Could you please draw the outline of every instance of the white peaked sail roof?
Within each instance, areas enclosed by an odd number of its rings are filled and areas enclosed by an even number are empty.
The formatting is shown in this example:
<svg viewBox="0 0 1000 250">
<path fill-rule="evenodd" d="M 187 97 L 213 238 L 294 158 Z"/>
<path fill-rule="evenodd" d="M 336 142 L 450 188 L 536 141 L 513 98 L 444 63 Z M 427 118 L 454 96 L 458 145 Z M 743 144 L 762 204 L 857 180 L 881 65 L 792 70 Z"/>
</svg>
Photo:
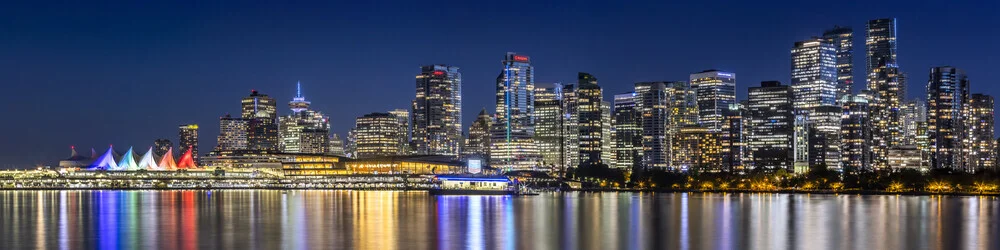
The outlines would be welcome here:
<svg viewBox="0 0 1000 250">
<path fill-rule="evenodd" d="M 94 169 L 113 170 L 119 168 L 115 161 L 114 156 L 113 145 L 101 156 L 97 158 L 89 168 Z"/>
<path fill-rule="evenodd" d="M 130 147 L 126 154 L 122 156 L 122 158 L 118 164 L 118 167 L 114 170 L 138 170 L 139 168 L 135 161 L 133 154 L 133 149 Z"/>
<path fill-rule="evenodd" d="M 175 170 L 177 169 L 177 165 L 174 160 L 172 154 L 172 147 L 168 149 L 168 150 L 161 159 L 159 165 L 158 165 L 161 169 L 170 170 Z"/>
<path fill-rule="evenodd" d="M 145 153 L 141 159 L 138 164 L 138 168 L 140 169 L 153 170 L 161 170 L 161 168 L 155 163 L 153 155 L 153 149 L 151 146 L 146 153 Z"/>
</svg>

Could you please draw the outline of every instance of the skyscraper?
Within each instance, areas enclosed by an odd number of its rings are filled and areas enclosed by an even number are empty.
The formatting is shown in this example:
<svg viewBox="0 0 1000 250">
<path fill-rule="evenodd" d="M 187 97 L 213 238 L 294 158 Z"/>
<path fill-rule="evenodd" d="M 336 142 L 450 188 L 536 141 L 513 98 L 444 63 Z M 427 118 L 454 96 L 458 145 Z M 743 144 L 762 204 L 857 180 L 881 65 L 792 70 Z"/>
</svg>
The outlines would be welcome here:
<svg viewBox="0 0 1000 250">
<path fill-rule="evenodd" d="M 748 92 L 749 131 L 748 146 L 750 151 L 753 167 L 757 169 L 770 170 L 785 169 L 791 171 L 793 159 L 793 130 L 794 120 L 792 100 L 792 88 L 777 81 L 761 82 L 761 87 L 751 87 Z"/>
<path fill-rule="evenodd" d="M 458 67 L 443 65 L 428 65 L 421 67 L 421 72 L 416 77 L 416 95 L 412 107 L 412 119 L 413 123 L 412 140 L 417 154 L 426 155 L 440 155 L 459 156 L 462 137 L 461 98 L 461 74 Z"/>
<path fill-rule="evenodd" d="M 613 131 L 613 124 L 612 107 L 610 102 L 602 101 L 601 104 L 601 148 L 600 155 L 602 163 L 610 167 L 616 166 L 616 158 L 613 150 L 614 146 Z"/>
<path fill-rule="evenodd" d="M 969 167 L 973 171 L 981 168 L 986 169 L 995 169 L 996 165 L 996 142 L 994 138 L 994 100 L 992 96 L 983 94 L 972 94 L 969 100 L 968 117 L 967 121 L 969 149 L 968 157 Z"/>
<path fill-rule="evenodd" d="M 690 86 L 695 93 L 695 99 L 697 102 L 698 122 L 705 127 L 711 132 L 715 133 L 721 131 L 724 123 L 724 113 L 730 106 L 736 103 L 736 81 L 734 73 L 724 72 L 716 70 L 708 70 L 690 75 Z"/>
<path fill-rule="evenodd" d="M 668 167 L 674 169 L 681 167 L 681 163 L 675 159 L 684 146 L 682 145 L 681 130 L 688 127 L 699 125 L 699 112 L 697 103 L 696 92 L 687 81 L 673 81 L 671 82 L 666 82 L 666 87 L 669 111 L 667 125 L 667 138 L 669 147 L 668 152 L 669 157 Z"/>
<path fill-rule="evenodd" d="M 564 107 L 562 94 L 563 86 L 557 83 L 552 84 L 542 84 L 536 85 L 535 92 L 535 134 L 534 139 L 537 145 L 542 158 L 542 165 L 548 167 L 560 169 L 566 167 L 564 139 L 564 126 L 565 120 L 563 108 Z"/>
<path fill-rule="evenodd" d="M 872 163 L 876 169 L 888 168 L 888 148 L 896 146 L 900 140 L 901 130 L 899 111 L 901 107 L 904 90 L 899 79 L 900 72 L 896 59 L 896 19 L 877 19 L 868 21 L 866 32 L 866 58 L 868 90 L 871 91 L 872 97 L 870 108 L 872 128 L 872 138 L 873 156 Z"/>
<path fill-rule="evenodd" d="M 926 102 L 918 100 L 908 100 L 901 107 L 900 113 L 901 119 L 901 133 L 903 137 L 900 142 L 901 145 L 910 145 L 917 146 L 920 144 L 919 140 L 926 135 L 921 132 L 923 126 L 926 126 L 927 114 Z"/>
<path fill-rule="evenodd" d="M 837 100 L 841 100 L 852 93 L 853 83 L 853 29 L 849 27 L 844 27 L 836 26 L 833 28 L 825 31 L 822 38 L 828 43 L 833 45 L 836 50 L 837 79 L 838 93 Z"/>
<path fill-rule="evenodd" d="M 483 109 L 477 116 L 476 120 L 474 120 L 469 129 L 467 141 L 463 149 L 465 157 L 476 157 L 481 158 L 487 162 L 489 162 L 491 144 L 490 129 L 492 125 L 492 117 Z"/>
<path fill-rule="evenodd" d="M 601 103 L 603 102 L 602 89 L 597 83 L 597 79 L 588 73 L 579 72 L 578 76 L 579 86 L 577 93 L 577 97 L 579 141 L 579 152 L 581 164 L 595 164 L 602 163 L 601 152 L 602 154 L 602 112 Z"/>
<path fill-rule="evenodd" d="M 220 118 L 219 124 L 220 128 L 220 132 L 217 141 L 216 150 L 222 151 L 237 150 L 248 150 L 248 133 L 250 120 L 232 116 L 228 114 Z"/>
<path fill-rule="evenodd" d="M 353 131 L 355 135 L 356 158 L 367 158 L 371 157 L 401 155 L 404 154 L 406 147 L 400 138 L 404 137 L 401 130 L 400 120 L 395 115 L 388 113 L 379 113 L 375 112 L 356 118 L 356 125 Z"/>
<path fill-rule="evenodd" d="M 190 149 L 194 161 L 197 162 L 199 158 L 198 149 L 198 132 L 199 128 L 197 124 L 185 124 L 179 126 L 179 146 L 183 152 Z"/>
<path fill-rule="evenodd" d="M 564 159 L 566 167 L 580 167 L 579 142 L 578 103 L 578 92 L 577 85 L 571 84 L 567 84 L 562 86 L 563 106 L 563 144 Z M 563 173 L 565 169 L 562 169 Z"/>
<path fill-rule="evenodd" d="M 858 95 L 851 95 L 843 98 L 843 114 L 841 118 L 842 150 L 841 158 L 845 172 L 852 172 L 864 169 L 871 169 L 871 162 L 872 152 L 870 140 L 871 136 L 869 112 L 869 96 L 866 92 Z"/>
<path fill-rule="evenodd" d="M 399 126 L 398 129 L 401 136 L 399 138 L 400 142 L 399 142 L 402 147 L 401 155 L 409 155 L 415 153 L 415 148 L 412 142 L 412 127 L 410 114 L 407 110 L 403 109 L 396 109 L 388 111 L 388 113 L 393 115 L 397 118 Z"/>
<path fill-rule="evenodd" d="M 292 112 L 288 115 L 280 118 L 279 134 L 281 139 L 280 144 L 280 151 L 288 153 L 300 153 L 323 154 L 328 152 L 329 148 L 329 130 L 330 132 L 329 118 L 317 111 L 309 109 L 310 102 L 306 100 L 301 91 L 301 84 L 297 82 L 297 94 L 289 104 L 289 107 Z"/>
<path fill-rule="evenodd" d="M 837 52 L 835 46 L 820 38 L 813 38 L 808 40 L 796 42 L 791 52 L 791 84 L 793 89 L 794 99 L 793 105 L 798 114 L 808 114 L 813 107 L 832 105 L 836 105 L 839 92 L 837 84 Z"/>
<path fill-rule="evenodd" d="M 966 127 L 966 110 L 969 100 L 969 81 L 964 72 L 956 68 L 944 66 L 931 68 L 929 80 L 927 87 L 928 133 L 930 152 L 930 167 L 936 169 L 946 168 L 960 171 L 970 171 L 963 153 L 968 134 Z"/>
<path fill-rule="evenodd" d="M 807 133 L 807 143 L 808 147 L 807 160 L 810 166 L 815 166 L 824 165 L 830 169 L 841 169 L 842 165 L 842 138 L 841 129 L 842 123 L 843 107 L 835 105 L 824 105 L 811 108 L 812 111 L 808 114 Z"/>
<path fill-rule="evenodd" d="M 613 146 L 614 156 L 616 164 L 615 168 L 631 170 L 635 170 L 640 168 L 642 163 L 643 143 L 642 119 L 637 103 L 638 96 L 636 92 L 614 95 L 614 103 Z"/>
<path fill-rule="evenodd" d="M 250 150 L 275 152 L 279 150 L 280 142 L 278 127 L 276 103 L 274 99 L 255 90 L 253 90 L 249 96 L 245 97 L 241 100 L 242 109 L 241 118 L 249 120 L 247 139 L 248 137 L 248 146 Z"/>
<path fill-rule="evenodd" d="M 533 139 L 534 133 L 534 75 L 529 56 L 508 52 L 502 62 L 504 67 L 497 78 L 496 107 L 496 121 L 493 125 L 491 140 L 491 166 L 505 170 L 524 170 L 536 168 L 541 159 Z"/>
<path fill-rule="evenodd" d="M 668 122 L 671 111 L 666 82 L 641 82 L 635 84 L 636 106 L 639 117 L 639 123 L 641 135 L 641 166 L 644 168 L 658 168 L 663 169 L 667 168 L 670 161 L 670 141 L 668 137 Z"/>
<path fill-rule="evenodd" d="M 168 139 L 162 138 L 160 139 L 156 139 L 154 142 L 154 153 L 158 156 L 164 156 L 173 146 L 172 142 Z"/>
<path fill-rule="evenodd" d="M 330 136 L 329 141 L 330 148 L 328 153 L 331 155 L 338 156 L 347 156 L 346 152 L 344 142 L 339 135 L 334 133 Z"/>
</svg>

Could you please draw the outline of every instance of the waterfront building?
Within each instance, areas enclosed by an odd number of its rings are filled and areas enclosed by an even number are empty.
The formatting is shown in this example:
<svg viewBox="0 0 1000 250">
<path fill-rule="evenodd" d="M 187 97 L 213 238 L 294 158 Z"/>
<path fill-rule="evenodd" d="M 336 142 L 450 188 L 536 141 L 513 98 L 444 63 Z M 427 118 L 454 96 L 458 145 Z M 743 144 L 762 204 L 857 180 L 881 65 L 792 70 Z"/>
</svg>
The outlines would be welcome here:
<svg viewBox="0 0 1000 250">
<path fill-rule="evenodd" d="M 966 126 L 968 133 L 967 141 L 969 150 L 968 155 L 969 169 L 976 171 L 979 169 L 995 169 L 996 165 L 996 146 L 994 138 L 994 100 L 992 96 L 984 94 L 976 94 L 970 95 L 967 113 L 967 124 Z"/>
<path fill-rule="evenodd" d="M 734 73 L 715 70 L 708 70 L 696 73 L 690 75 L 690 88 L 694 90 L 698 117 L 698 123 L 702 126 L 708 128 L 710 132 L 721 132 L 725 123 L 724 118 L 726 110 L 732 105 L 736 103 L 736 78 Z"/>
<path fill-rule="evenodd" d="M 565 120 L 563 108 L 563 84 L 555 83 L 553 84 L 537 84 L 535 90 L 535 132 L 534 139 L 537 145 L 542 158 L 542 166 L 556 170 L 566 167 L 564 139 L 564 128 Z"/>
<path fill-rule="evenodd" d="M 902 131 L 903 138 L 901 138 L 900 145 L 917 145 L 921 144 L 921 139 L 926 139 L 926 134 L 921 133 L 922 127 L 926 126 L 927 118 L 927 113 L 926 102 L 918 100 L 909 100 L 904 103 L 900 111 Z"/>
<path fill-rule="evenodd" d="M 465 162 L 459 161 L 450 156 L 430 155 L 409 155 L 407 156 L 385 156 L 351 160 L 345 161 L 346 169 L 349 174 L 452 174 L 467 173 L 468 170 Z"/>
<path fill-rule="evenodd" d="M 792 101 L 792 88 L 777 81 L 765 81 L 758 87 L 751 87 L 748 92 L 749 132 L 748 145 L 752 160 L 752 164 L 755 169 L 770 170 L 785 169 L 792 172 L 793 160 L 793 133 L 794 119 Z"/>
<path fill-rule="evenodd" d="M 871 119 L 873 156 L 872 163 L 877 170 L 888 167 L 887 150 L 902 141 L 900 111 L 904 94 L 904 86 L 899 79 L 900 73 L 896 58 L 896 19 L 875 19 L 868 22 L 866 28 L 866 62 L 868 90 L 871 91 L 872 99 L 869 105 Z"/>
<path fill-rule="evenodd" d="M 745 106 L 741 103 L 731 104 L 724 113 L 724 119 L 723 128 L 720 132 L 718 140 L 720 144 L 719 148 L 720 152 L 722 171 L 727 171 L 732 172 L 737 171 L 744 172 L 744 159 L 746 156 L 746 151 L 745 147 L 746 137 L 743 114 L 746 113 Z"/>
<path fill-rule="evenodd" d="M 671 111 L 670 102 L 670 98 L 666 82 L 641 82 L 635 84 L 635 104 L 639 118 L 638 123 L 640 127 L 641 139 L 641 157 L 640 164 L 642 168 L 655 168 L 664 169 L 668 167 L 672 155 L 670 149 L 670 141 L 668 131 L 668 124 Z"/>
<path fill-rule="evenodd" d="M 398 130 L 401 135 L 399 143 L 404 147 L 401 154 L 407 155 L 415 153 L 415 145 L 412 144 L 412 128 L 411 119 L 409 111 L 402 109 L 396 109 L 388 111 L 388 113 L 394 115 L 397 119 L 399 124 Z"/>
<path fill-rule="evenodd" d="M 355 158 L 362 158 L 383 156 L 402 155 L 406 154 L 407 145 L 403 143 L 405 136 L 400 129 L 402 126 L 398 117 L 389 113 L 381 113 L 375 112 L 356 118 L 356 125 L 353 131 L 355 135 L 356 154 Z"/>
<path fill-rule="evenodd" d="M 577 104 L 579 140 L 579 158 L 582 165 L 603 163 L 601 156 L 603 139 L 602 136 L 602 109 L 603 95 L 601 87 L 597 83 L 597 79 L 588 73 L 580 72 L 578 76 Z"/>
<path fill-rule="evenodd" d="M 926 156 L 925 152 L 917 148 L 916 145 L 904 145 L 895 147 L 889 149 L 889 167 L 894 170 L 907 169 L 911 169 L 926 172 L 929 166 L 925 165 L 927 161 L 925 160 Z"/>
<path fill-rule="evenodd" d="M 82 168 L 87 166 L 92 163 L 92 158 L 78 154 L 78 153 L 74 146 L 70 146 L 71 150 L 71 156 L 59 162 L 59 168 Z"/>
<path fill-rule="evenodd" d="M 837 87 L 838 91 L 837 100 L 842 100 L 847 96 L 851 94 L 854 82 L 853 79 L 853 29 L 849 27 L 845 27 L 835 26 L 834 28 L 824 31 L 822 37 L 825 42 L 833 45 L 836 51 L 837 83 Z"/>
<path fill-rule="evenodd" d="M 169 139 L 161 138 L 159 139 L 154 140 L 154 151 L 155 155 L 160 156 L 162 157 L 169 149 L 173 147 L 172 143 Z"/>
<path fill-rule="evenodd" d="M 154 158 L 155 158 L 153 154 L 153 147 L 150 147 L 147 151 L 140 159 L 137 163 L 138 163 L 138 169 L 153 170 L 162 170 L 156 163 Z"/>
<path fill-rule="evenodd" d="M 484 108 L 477 116 L 476 120 L 474 120 L 469 129 L 467 142 L 463 148 L 466 158 L 472 157 L 481 158 L 487 162 L 491 162 L 489 160 L 491 144 L 490 133 L 490 128 L 492 127 L 493 119 L 486 111 Z"/>
<path fill-rule="evenodd" d="M 611 167 L 629 170 L 633 170 L 640 169 L 642 163 L 643 143 L 642 118 L 637 102 L 638 96 L 636 92 L 626 93 L 614 95 L 614 103 L 613 146 L 614 156 L 616 165 Z"/>
<path fill-rule="evenodd" d="M 245 150 L 249 149 L 248 135 L 250 120 L 239 117 L 233 117 L 228 114 L 223 117 L 220 117 L 220 131 L 217 140 L 217 145 L 215 150 Z"/>
<path fill-rule="evenodd" d="M 309 109 L 310 102 L 306 100 L 301 91 L 301 84 L 297 83 L 297 87 L 296 96 L 289 102 L 289 106 L 291 113 L 286 116 L 280 117 L 279 122 L 279 135 L 281 138 L 280 151 L 288 153 L 298 153 L 321 154 L 327 153 L 329 149 L 329 130 L 330 132 L 329 118 L 317 111 Z"/>
<path fill-rule="evenodd" d="M 679 147 L 676 153 L 676 169 L 684 171 L 693 170 L 701 172 L 718 172 L 722 171 L 722 159 L 716 158 L 720 156 L 720 144 L 718 140 L 718 132 L 711 132 L 708 127 L 698 126 L 690 126 L 681 128 L 680 133 L 676 136 Z"/>
<path fill-rule="evenodd" d="M 841 156 L 843 167 L 847 173 L 863 169 L 871 169 L 871 159 L 872 155 L 871 142 L 871 136 L 869 110 L 869 104 L 870 96 L 866 93 L 861 94 L 846 96 L 842 102 L 843 112 L 841 118 Z"/>
<path fill-rule="evenodd" d="M 173 154 L 172 148 L 170 148 L 165 152 L 167 153 L 163 154 L 157 166 L 165 170 L 175 170 L 177 169 L 177 165 L 174 159 Z"/>
<path fill-rule="evenodd" d="M 249 121 L 247 134 L 248 146 L 250 150 L 277 152 L 280 146 L 280 140 L 278 126 L 278 118 L 276 104 L 275 100 L 267 95 L 261 94 L 255 90 L 252 90 L 250 95 L 241 99 L 241 118 L 245 119 Z"/>
<path fill-rule="evenodd" d="M 339 135 L 334 133 L 330 136 L 329 141 L 330 148 L 328 154 L 331 155 L 335 156 L 346 157 L 346 152 L 344 142 L 339 136 Z"/>
<path fill-rule="evenodd" d="M 966 143 L 968 132 L 966 126 L 966 110 L 969 100 L 969 81 L 964 71 L 953 67 L 935 67 L 931 69 L 927 88 L 928 134 L 931 168 L 936 169 L 946 168 L 961 171 L 970 171 L 963 150 L 967 148 Z"/>
<path fill-rule="evenodd" d="M 535 112 L 534 103 L 534 74 L 529 56 L 508 52 L 502 62 L 504 68 L 497 77 L 496 86 L 496 117 L 491 133 L 490 165 L 506 171 L 515 170 L 528 170 L 535 169 L 541 160 L 537 147 L 533 139 L 535 120 L 533 116 Z"/>
<path fill-rule="evenodd" d="M 459 156 L 462 137 L 461 100 L 461 74 L 458 67 L 443 65 L 428 65 L 421 67 L 421 71 L 416 77 L 416 96 L 412 105 L 412 139 L 417 155 L 440 155 Z"/>
<path fill-rule="evenodd" d="M 196 124 L 187 124 L 179 126 L 179 147 L 189 149 L 193 155 L 195 161 L 199 160 L 198 153 L 198 136 L 199 126 Z"/>
</svg>

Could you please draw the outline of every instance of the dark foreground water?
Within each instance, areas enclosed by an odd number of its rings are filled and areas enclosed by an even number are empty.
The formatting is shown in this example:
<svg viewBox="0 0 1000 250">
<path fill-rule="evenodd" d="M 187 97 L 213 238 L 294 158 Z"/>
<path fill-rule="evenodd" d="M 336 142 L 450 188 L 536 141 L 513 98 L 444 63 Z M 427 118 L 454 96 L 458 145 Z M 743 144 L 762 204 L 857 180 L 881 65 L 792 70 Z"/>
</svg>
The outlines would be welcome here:
<svg viewBox="0 0 1000 250">
<path fill-rule="evenodd" d="M 1000 249 L 1000 200 L 993 197 L 950 197 L 777 194 L 683 194 L 585 193 L 548 194 L 532 197 L 473 196 L 437 197 L 420 192 L 364 191 L 306 191 L 231 190 L 215 191 L 0 191 L 0 249 L 377 249 L 381 250 L 398 249 Z"/>
</svg>

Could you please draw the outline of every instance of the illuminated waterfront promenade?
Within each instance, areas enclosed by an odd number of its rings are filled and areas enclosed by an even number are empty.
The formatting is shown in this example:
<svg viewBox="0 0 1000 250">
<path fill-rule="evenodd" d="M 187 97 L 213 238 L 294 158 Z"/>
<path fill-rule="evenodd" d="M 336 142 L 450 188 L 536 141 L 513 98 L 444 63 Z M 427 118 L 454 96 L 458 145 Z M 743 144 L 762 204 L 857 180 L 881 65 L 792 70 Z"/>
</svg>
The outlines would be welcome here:
<svg viewBox="0 0 1000 250">
<path fill-rule="evenodd" d="M 278 171 L 264 171 L 260 170 L 244 171 L 196 170 L 156 171 L 65 171 L 42 170 L 0 170 L 0 189 L 347 189 L 370 190 L 426 190 L 434 187 L 432 175 L 391 174 L 373 175 L 369 174 L 314 176 L 285 176 Z"/>
</svg>

